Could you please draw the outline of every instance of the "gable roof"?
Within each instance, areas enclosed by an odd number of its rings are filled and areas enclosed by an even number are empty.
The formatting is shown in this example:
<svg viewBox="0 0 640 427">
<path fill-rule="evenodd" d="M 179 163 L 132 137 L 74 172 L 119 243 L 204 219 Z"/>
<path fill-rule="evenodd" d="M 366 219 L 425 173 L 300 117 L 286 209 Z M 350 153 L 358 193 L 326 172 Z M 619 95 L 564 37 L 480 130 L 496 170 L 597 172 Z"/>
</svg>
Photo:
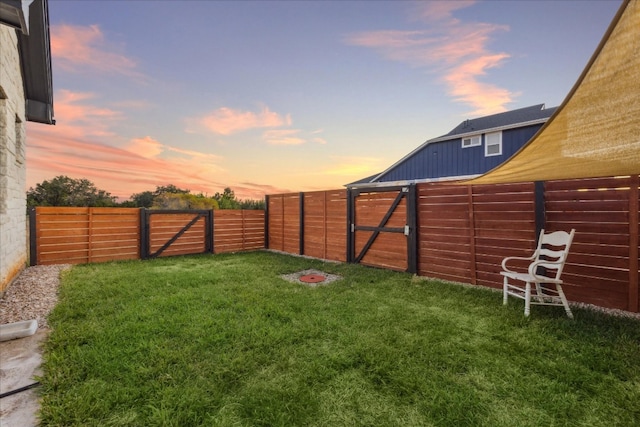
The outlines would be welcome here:
<svg viewBox="0 0 640 427">
<path fill-rule="evenodd" d="M 468 119 L 462 122 L 447 134 L 441 136 L 427 141 L 427 143 L 447 140 L 457 138 L 468 135 L 483 133 L 542 123 L 546 122 L 551 115 L 556 111 L 558 107 L 546 108 L 544 103 L 531 106 L 473 119 Z"/>
<path fill-rule="evenodd" d="M 532 106 L 472 119 L 465 120 L 448 133 L 442 136 L 428 140 L 382 172 L 366 178 L 347 184 L 347 187 L 369 183 L 373 183 L 412 156 L 421 150 L 427 145 L 433 143 L 461 138 L 464 136 L 528 126 L 546 122 L 552 114 L 556 111 L 557 107 L 545 108 L 545 104 L 538 104 Z"/>
</svg>

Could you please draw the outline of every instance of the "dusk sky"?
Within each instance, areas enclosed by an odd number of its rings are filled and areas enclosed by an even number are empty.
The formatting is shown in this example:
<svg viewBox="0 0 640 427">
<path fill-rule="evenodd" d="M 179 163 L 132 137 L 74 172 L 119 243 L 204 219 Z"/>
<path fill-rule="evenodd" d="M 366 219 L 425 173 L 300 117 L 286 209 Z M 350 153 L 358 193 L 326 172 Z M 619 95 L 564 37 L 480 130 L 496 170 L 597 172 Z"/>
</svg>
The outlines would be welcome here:
<svg viewBox="0 0 640 427">
<path fill-rule="evenodd" d="M 260 199 L 266 194 L 340 188 L 345 184 L 386 169 L 428 139 L 445 134 L 463 120 L 541 103 L 550 107 L 559 105 L 573 86 L 598 45 L 620 5 L 620 1 L 282 1 L 79 1 L 49 0 L 53 69 L 55 126 L 27 123 L 27 188 L 58 175 L 88 179 L 123 200 L 135 193 L 170 184 L 211 195 L 231 186 L 238 197 Z"/>
</svg>

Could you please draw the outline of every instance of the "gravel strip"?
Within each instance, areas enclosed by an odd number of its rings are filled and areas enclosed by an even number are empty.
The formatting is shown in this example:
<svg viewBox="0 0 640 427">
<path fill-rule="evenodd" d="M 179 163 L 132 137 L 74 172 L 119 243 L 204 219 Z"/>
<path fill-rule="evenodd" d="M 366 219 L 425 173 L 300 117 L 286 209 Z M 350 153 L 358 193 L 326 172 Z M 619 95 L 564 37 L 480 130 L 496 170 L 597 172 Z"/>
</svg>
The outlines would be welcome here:
<svg viewBox="0 0 640 427">
<path fill-rule="evenodd" d="M 0 300 L 0 324 L 4 324 L 27 320 L 36 319 L 40 328 L 48 328 L 47 317 L 57 302 L 57 293 L 60 280 L 60 275 L 63 270 L 70 268 L 70 264 L 60 264 L 58 265 L 42 265 L 29 267 L 22 272 L 5 291 L 4 295 Z"/>
</svg>

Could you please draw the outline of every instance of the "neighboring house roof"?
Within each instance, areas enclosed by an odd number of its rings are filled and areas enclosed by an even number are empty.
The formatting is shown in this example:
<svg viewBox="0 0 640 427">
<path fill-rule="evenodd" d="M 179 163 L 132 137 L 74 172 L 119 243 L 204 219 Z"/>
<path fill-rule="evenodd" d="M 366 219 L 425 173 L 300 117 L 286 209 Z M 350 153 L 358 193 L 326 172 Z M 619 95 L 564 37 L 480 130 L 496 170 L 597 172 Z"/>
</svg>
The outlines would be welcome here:
<svg viewBox="0 0 640 427">
<path fill-rule="evenodd" d="M 545 108 L 545 104 L 538 104 L 532 106 L 495 114 L 474 119 L 468 119 L 462 122 L 447 134 L 426 141 L 401 159 L 382 172 L 366 178 L 347 184 L 346 187 L 359 187 L 369 183 L 374 184 L 379 179 L 429 144 L 438 142 L 461 139 L 462 137 L 497 131 L 517 128 L 545 123 L 549 118 L 557 109 L 557 107 Z M 456 179 L 460 179 L 460 177 L 443 177 L 444 180 Z"/>
<path fill-rule="evenodd" d="M 448 133 L 439 137 L 426 141 L 428 143 L 453 139 L 468 135 L 508 129 L 546 122 L 551 115 L 555 112 L 558 107 L 545 108 L 545 104 L 538 104 L 532 106 L 478 118 L 465 120 Z"/>
<path fill-rule="evenodd" d="M 53 117 L 53 93 L 49 26 L 48 0 L 0 0 L 0 23 L 14 27 L 18 30 L 21 67 L 23 75 L 26 104 L 26 118 L 30 121 L 48 124 L 55 124 Z"/>
</svg>

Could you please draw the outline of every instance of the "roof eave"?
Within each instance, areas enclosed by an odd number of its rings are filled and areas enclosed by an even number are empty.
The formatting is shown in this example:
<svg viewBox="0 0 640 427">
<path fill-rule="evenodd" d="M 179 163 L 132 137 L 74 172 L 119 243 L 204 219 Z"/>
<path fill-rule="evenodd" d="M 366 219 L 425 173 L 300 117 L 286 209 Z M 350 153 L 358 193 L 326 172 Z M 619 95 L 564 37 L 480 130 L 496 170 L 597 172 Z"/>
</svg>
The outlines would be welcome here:
<svg viewBox="0 0 640 427">
<path fill-rule="evenodd" d="M 403 180 L 380 182 L 370 182 L 354 184 L 347 184 L 344 186 L 350 189 L 371 188 L 379 188 L 424 183 L 445 182 L 472 179 L 482 175 L 480 174 L 472 174 L 474 175 L 452 176 L 433 178 L 416 179 L 408 180 Z"/>
<path fill-rule="evenodd" d="M 29 6 L 35 0 L 0 0 L 0 23 L 14 28 L 20 31 L 24 34 L 29 34 Z"/>
<path fill-rule="evenodd" d="M 53 90 L 48 8 L 47 0 L 35 0 L 31 5 L 29 11 L 29 35 L 19 34 L 19 45 L 26 103 L 26 120 L 46 124 L 55 124 L 53 109 Z"/>
<path fill-rule="evenodd" d="M 426 141 L 423 145 L 426 145 L 430 143 L 459 139 L 469 136 L 506 130 L 523 127 L 530 126 L 538 124 L 542 124 L 548 121 L 549 117 L 542 118 L 533 120 L 505 125 L 496 127 L 474 130 L 469 132 L 451 135 L 445 135 L 435 138 Z"/>
</svg>

